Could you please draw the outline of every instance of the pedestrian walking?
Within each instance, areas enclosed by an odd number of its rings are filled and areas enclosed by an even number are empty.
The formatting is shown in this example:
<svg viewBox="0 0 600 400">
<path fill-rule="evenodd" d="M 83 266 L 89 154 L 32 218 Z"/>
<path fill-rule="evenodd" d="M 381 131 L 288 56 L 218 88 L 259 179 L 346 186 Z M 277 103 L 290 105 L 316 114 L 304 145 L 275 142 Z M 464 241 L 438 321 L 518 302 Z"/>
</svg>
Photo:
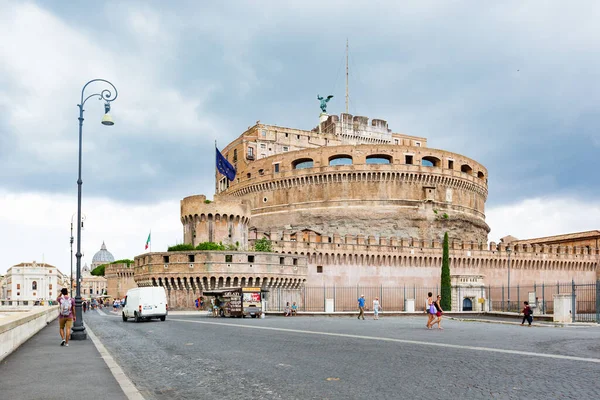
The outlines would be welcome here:
<svg viewBox="0 0 600 400">
<path fill-rule="evenodd" d="M 374 316 L 374 320 L 378 320 L 379 318 L 379 312 L 381 309 L 381 308 L 378 297 L 373 300 L 373 308 Z"/>
<path fill-rule="evenodd" d="M 59 331 L 61 338 L 61 346 L 69 346 L 69 341 L 71 334 L 71 327 L 73 322 L 76 318 L 75 313 L 75 303 L 73 299 L 69 297 L 67 288 L 61 288 L 61 295 L 57 298 L 57 302 L 59 305 Z"/>
<path fill-rule="evenodd" d="M 432 327 L 431 325 L 434 320 L 436 316 L 436 311 L 437 311 L 433 303 L 434 303 L 433 296 L 432 292 L 428 292 L 426 302 L 425 310 L 428 316 L 428 320 L 426 325 L 427 329 L 431 329 Z"/>
<path fill-rule="evenodd" d="M 521 326 L 524 326 L 525 321 L 529 322 L 527 323 L 530 328 L 533 320 L 532 314 L 533 315 L 532 309 L 529 304 L 528 301 L 524 301 L 524 307 L 522 311 L 523 315 Z"/>
<path fill-rule="evenodd" d="M 358 304 L 359 312 L 358 319 L 364 319 L 365 298 L 363 293 L 358 300 Z"/>
<path fill-rule="evenodd" d="M 83 312 L 85 313 L 87 309 L 87 302 L 86 301 L 82 302 L 82 304 Z"/>
<path fill-rule="evenodd" d="M 439 330 L 443 330 L 441 324 L 443 313 L 444 312 L 440 304 L 442 297 L 441 295 L 437 295 L 437 299 L 436 300 L 433 304 L 436 310 L 436 319 L 429 325 L 433 328 L 433 325 L 437 324 Z"/>
</svg>

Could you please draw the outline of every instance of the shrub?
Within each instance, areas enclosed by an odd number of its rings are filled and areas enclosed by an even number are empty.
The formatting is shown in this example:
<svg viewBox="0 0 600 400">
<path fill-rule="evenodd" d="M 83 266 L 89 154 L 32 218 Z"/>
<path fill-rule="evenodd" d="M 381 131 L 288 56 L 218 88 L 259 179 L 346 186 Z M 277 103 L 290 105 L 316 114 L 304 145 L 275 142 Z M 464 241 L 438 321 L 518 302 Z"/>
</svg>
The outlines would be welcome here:
<svg viewBox="0 0 600 400">
<path fill-rule="evenodd" d="M 204 242 L 197 245 L 195 249 L 197 250 L 212 251 L 222 251 L 226 250 L 226 246 L 221 243 L 208 242 Z"/>
<path fill-rule="evenodd" d="M 256 240 L 254 244 L 254 250 L 257 252 L 272 252 L 273 250 L 271 241 L 265 238 L 261 238 L 261 239 Z"/>
<path fill-rule="evenodd" d="M 195 249 L 193 245 L 191 244 L 185 243 L 181 243 L 183 244 L 179 244 L 172 246 L 168 247 L 168 250 L 169 252 L 174 251 L 188 251 L 193 250 Z"/>
</svg>

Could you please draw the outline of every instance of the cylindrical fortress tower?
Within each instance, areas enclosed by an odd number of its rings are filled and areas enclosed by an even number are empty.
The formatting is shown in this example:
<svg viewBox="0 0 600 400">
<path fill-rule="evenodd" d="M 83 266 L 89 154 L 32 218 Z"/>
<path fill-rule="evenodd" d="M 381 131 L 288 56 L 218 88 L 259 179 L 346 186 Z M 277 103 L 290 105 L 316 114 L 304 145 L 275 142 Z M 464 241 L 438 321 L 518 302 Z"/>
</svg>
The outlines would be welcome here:
<svg viewBox="0 0 600 400">
<path fill-rule="evenodd" d="M 184 232 L 184 243 L 189 243 L 195 246 L 203 242 L 211 242 L 236 245 L 241 249 L 247 249 L 248 233 L 248 223 L 250 216 L 250 209 L 248 205 L 242 203 L 237 199 L 230 201 L 223 199 L 211 202 L 203 195 L 195 195 L 184 198 L 180 203 L 181 209 L 180 214 Z"/>
<path fill-rule="evenodd" d="M 487 169 L 482 165 L 462 155 L 445 151 L 421 147 L 385 144 L 349 145 L 328 146 L 276 154 L 238 167 L 238 179 L 219 195 L 219 199 L 236 198 L 248 203 L 252 212 L 252 226 L 260 231 L 269 232 L 290 229 L 297 231 L 308 229 L 324 235 L 363 235 L 409 237 L 427 239 L 441 239 L 446 231 L 453 237 L 466 241 L 485 243 L 490 229 L 485 221 L 485 203 L 487 196 Z"/>
</svg>

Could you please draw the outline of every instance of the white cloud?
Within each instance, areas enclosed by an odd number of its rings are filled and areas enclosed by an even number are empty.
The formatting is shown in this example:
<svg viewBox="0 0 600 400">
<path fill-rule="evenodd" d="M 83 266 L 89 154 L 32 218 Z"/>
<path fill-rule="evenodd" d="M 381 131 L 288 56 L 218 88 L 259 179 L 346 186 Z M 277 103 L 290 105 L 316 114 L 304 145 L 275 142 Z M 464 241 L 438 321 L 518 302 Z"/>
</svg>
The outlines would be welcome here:
<svg viewBox="0 0 600 400">
<path fill-rule="evenodd" d="M 521 202 L 491 208 L 486 211 L 486 221 L 492 230 L 489 235 L 489 240 L 499 242 L 499 238 L 509 235 L 522 239 L 526 239 L 599 229 L 600 223 L 600 203 L 594 202 L 586 202 L 580 199 L 568 197 L 558 197 L 554 198 L 538 198 L 528 199 Z"/>
<path fill-rule="evenodd" d="M 6 34 L 0 36 L 0 72 L 3 89 L 0 99 L 10 131 L 17 139 L 18 151 L 32 153 L 37 159 L 49 162 L 59 162 L 77 151 L 73 143 L 77 127 L 78 111 L 76 105 L 80 100 L 81 90 L 85 82 L 100 77 L 113 82 L 119 91 L 118 99 L 113 104 L 113 114 L 117 123 L 113 129 L 120 135 L 149 137 L 158 136 L 173 139 L 198 135 L 199 131 L 212 132 L 219 123 L 201 109 L 216 86 L 208 85 L 190 98 L 161 78 L 171 66 L 163 61 L 170 56 L 173 39 L 165 40 L 162 46 L 157 45 L 156 37 L 169 37 L 166 27 L 158 24 L 152 12 L 129 15 L 136 35 L 134 42 L 113 51 L 113 40 L 97 37 L 88 31 L 80 31 L 46 10 L 29 3 L 2 2 L 0 6 L 0 24 Z M 91 122 L 99 122 L 103 114 L 102 102 L 92 98 L 86 103 L 84 130 Z M 106 88 L 102 84 L 91 84 L 83 97 Z M 86 139 L 86 145 L 93 146 L 96 139 L 92 134 Z M 147 48 L 153 48 L 154 60 L 149 59 Z M 129 38 L 121 38 L 121 43 L 127 43 Z"/>
<path fill-rule="evenodd" d="M 0 239 L 4 252 L 0 269 L 1 275 L 10 267 L 21 262 L 44 261 L 59 268 L 64 273 L 70 273 L 70 249 L 69 244 L 71 219 L 76 220 L 76 197 L 70 196 L 33 193 L 16 194 L 0 192 Z M 101 244 L 105 241 L 109 251 L 118 259 L 134 257 L 145 252 L 144 246 L 149 232 L 152 229 L 152 251 L 166 251 L 168 246 L 182 241 L 182 228 L 179 216 L 180 207 L 178 199 L 144 206 L 121 203 L 103 198 L 83 197 L 82 202 L 82 211 L 86 218 L 82 232 L 82 262 L 90 264 L 93 256 L 100 248 Z M 72 254 L 76 254 L 76 222 L 73 231 L 75 239 Z M 73 260 L 74 267 L 76 260 L 74 255 Z"/>
</svg>

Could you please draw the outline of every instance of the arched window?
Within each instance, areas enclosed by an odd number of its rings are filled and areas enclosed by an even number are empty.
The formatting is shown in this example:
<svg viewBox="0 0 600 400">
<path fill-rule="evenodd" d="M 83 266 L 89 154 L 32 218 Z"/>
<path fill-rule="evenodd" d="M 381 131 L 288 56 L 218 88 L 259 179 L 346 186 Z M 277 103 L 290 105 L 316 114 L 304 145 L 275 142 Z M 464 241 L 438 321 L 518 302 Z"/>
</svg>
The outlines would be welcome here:
<svg viewBox="0 0 600 400">
<path fill-rule="evenodd" d="M 463 164 L 461 167 L 461 172 L 471 174 L 472 172 L 472 168 L 467 164 Z"/>
<path fill-rule="evenodd" d="M 366 164 L 391 164 L 391 156 L 385 155 L 370 155 L 366 157 Z"/>
<path fill-rule="evenodd" d="M 313 160 L 309 158 L 302 158 L 304 159 L 299 159 L 292 162 L 292 168 L 295 169 L 299 169 L 312 168 L 314 164 Z"/>
<path fill-rule="evenodd" d="M 479 177 L 477 178 L 484 179 L 485 177 L 485 176 L 483 172 L 479 171 L 477 175 Z"/>
<path fill-rule="evenodd" d="M 38 282 L 34 281 L 32 283 L 32 290 L 37 290 L 37 283 Z"/>
<path fill-rule="evenodd" d="M 353 161 L 352 157 L 348 155 L 336 155 L 329 158 L 329 166 L 346 165 L 352 165 Z"/>
<path fill-rule="evenodd" d="M 431 156 L 424 156 L 426 157 L 422 157 L 421 164 L 422 166 L 433 167 L 441 167 L 441 160 L 435 157 Z"/>
</svg>

